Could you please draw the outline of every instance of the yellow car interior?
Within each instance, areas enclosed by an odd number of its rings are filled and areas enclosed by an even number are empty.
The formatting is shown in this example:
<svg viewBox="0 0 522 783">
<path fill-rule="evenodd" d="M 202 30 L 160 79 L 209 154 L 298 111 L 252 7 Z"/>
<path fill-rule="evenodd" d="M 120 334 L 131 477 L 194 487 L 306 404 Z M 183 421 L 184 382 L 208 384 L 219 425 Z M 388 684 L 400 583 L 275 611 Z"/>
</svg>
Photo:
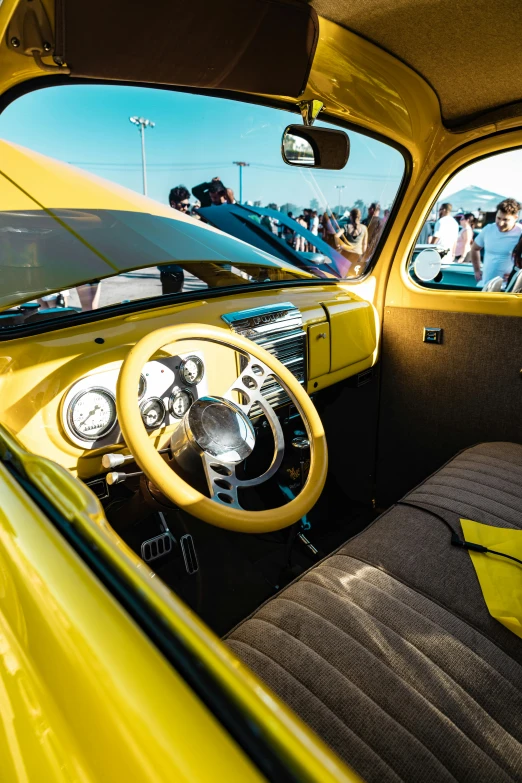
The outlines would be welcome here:
<svg viewBox="0 0 522 783">
<path fill-rule="evenodd" d="M 346 2 L 339 0 L 232 0 L 194 5 L 160 0 L 153 9 L 120 0 L 5 0 L 0 6 L 0 401 L 0 570 L 8 574 L 0 601 L 1 625 L 43 695 L 35 697 L 57 737 L 54 756 L 29 726 L 25 740 L 0 742 L 0 755 L 15 780 L 175 780 L 460 781 L 522 781 L 522 507 L 522 293 L 422 285 L 410 272 L 418 235 L 447 183 L 473 162 L 522 148 L 521 52 L 513 2 L 500 14 L 492 3 Z M 46 95 L 97 89 L 108 107 L 113 89 L 164 95 L 164 101 L 214 100 L 234 123 L 232 105 L 281 116 L 281 126 L 303 123 L 320 101 L 317 127 L 341 129 L 352 139 L 347 178 L 366 144 L 372 157 L 390 150 L 390 213 L 363 269 L 340 275 L 314 261 L 294 264 L 136 192 L 31 148 L 50 116 L 25 113 L 30 129 L 16 124 L 16 106 L 45 106 Z M 174 293 L 149 292 L 149 273 L 169 264 L 181 271 L 186 287 Z M 82 297 L 101 288 L 102 297 L 132 280 L 138 293 L 85 308 Z M 46 309 L 43 296 L 78 291 L 80 306 Z M 18 743 L 34 759 L 23 774 L 11 749 Z M 0 694 L 0 709 L 26 715 L 30 708 Z M 110 653 L 75 652 L 79 636 Z M 220 133 L 207 117 L 207 133 Z"/>
</svg>

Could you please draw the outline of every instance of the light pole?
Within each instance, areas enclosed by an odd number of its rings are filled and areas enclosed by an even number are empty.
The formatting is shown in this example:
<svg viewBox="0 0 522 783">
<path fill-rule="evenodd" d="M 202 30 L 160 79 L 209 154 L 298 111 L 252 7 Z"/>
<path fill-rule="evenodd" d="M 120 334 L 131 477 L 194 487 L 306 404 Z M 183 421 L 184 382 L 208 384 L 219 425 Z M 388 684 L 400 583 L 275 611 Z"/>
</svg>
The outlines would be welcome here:
<svg viewBox="0 0 522 783">
<path fill-rule="evenodd" d="M 339 196 L 338 211 L 340 214 L 341 208 L 341 203 L 342 191 L 345 187 L 345 185 L 338 185 L 334 186 L 339 190 Z"/>
<path fill-rule="evenodd" d="M 234 161 L 233 164 L 239 166 L 239 203 L 241 204 L 243 201 L 243 168 L 249 166 L 250 164 L 246 162 L 242 161 Z"/>
<path fill-rule="evenodd" d="M 155 128 L 155 123 L 152 121 L 143 117 L 133 116 L 129 118 L 130 122 L 137 126 L 140 132 L 141 136 L 142 165 L 143 185 L 143 194 L 147 196 L 146 160 L 145 149 L 145 138 L 144 133 L 146 127 Z"/>
</svg>

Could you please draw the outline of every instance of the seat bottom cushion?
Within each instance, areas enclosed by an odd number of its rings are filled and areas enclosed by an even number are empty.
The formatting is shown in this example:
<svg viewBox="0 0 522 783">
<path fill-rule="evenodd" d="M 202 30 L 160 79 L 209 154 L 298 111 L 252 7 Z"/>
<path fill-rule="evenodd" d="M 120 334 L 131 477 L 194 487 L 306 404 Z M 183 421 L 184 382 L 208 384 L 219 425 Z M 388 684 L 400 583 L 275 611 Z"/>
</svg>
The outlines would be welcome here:
<svg viewBox="0 0 522 783">
<path fill-rule="evenodd" d="M 367 781 L 522 781 L 522 641 L 489 617 L 474 572 L 463 568 L 470 558 L 464 551 L 451 549 L 447 527 L 421 510 L 398 506 L 265 605 L 230 634 L 227 644 L 344 760 Z M 421 504 L 418 493 L 427 488 L 432 509 L 440 501 L 449 521 L 459 504 L 471 502 L 469 498 L 451 498 L 455 470 L 468 471 L 461 459 L 464 455 L 482 470 L 483 446 L 460 455 L 408 497 Z M 518 488 L 522 487 L 522 447 L 511 448 L 511 444 L 493 444 L 508 460 L 519 471 Z M 475 506 L 475 514 L 464 514 L 485 522 L 514 526 L 517 521 L 500 517 L 498 504 L 492 512 Z M 515 507 L 511 481 L 486 502 L 503 503 L 509 494 L 508 507 Z M 474 604 L 467 614 L 465 601 L 457 602 L 456 590 Z M 433 568 L 426 567 L 434 558 L 433 547 L 443 538 Z M 461 556 L 448 565 L 448 552 Z M 420 533 L 412 539 L 412 531 L 420 526 Z M 428 534 L 428 550 L 421 542 Z M 438 491 L 430 484 L 437 477 Z M 522 520 L 522 492 L 519 513 Z M 435 503 L 433 492 L 440 494 Z"/>
</svg>

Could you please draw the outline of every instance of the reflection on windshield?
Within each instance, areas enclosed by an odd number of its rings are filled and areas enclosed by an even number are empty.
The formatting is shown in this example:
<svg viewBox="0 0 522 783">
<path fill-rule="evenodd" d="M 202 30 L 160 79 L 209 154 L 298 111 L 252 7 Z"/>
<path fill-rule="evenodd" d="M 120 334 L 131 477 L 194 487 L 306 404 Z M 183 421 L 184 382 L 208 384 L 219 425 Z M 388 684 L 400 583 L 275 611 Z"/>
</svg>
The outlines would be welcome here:
<svg viewBox="0 0 522 783">
<path fill-rule="evenodd" d="M 94 280 L 75 287 L 53 292 L 0 311 L 0 330 L 41 322 L 45 320 L 74 316 L 79 313 L 129 303 L 135 301 L 155 300 L 166 294 L 188 294 L 209 289 L 254 285 L 262 283 L 302 281 L 312 277 L 289 268 L 248 264 L 235 266 L 227 263 L 198 262 L 184 263 L 183 266 L 164 264 L 159 267 L 151 267 L 134 270 L 99 280 Z"/>
</svg>

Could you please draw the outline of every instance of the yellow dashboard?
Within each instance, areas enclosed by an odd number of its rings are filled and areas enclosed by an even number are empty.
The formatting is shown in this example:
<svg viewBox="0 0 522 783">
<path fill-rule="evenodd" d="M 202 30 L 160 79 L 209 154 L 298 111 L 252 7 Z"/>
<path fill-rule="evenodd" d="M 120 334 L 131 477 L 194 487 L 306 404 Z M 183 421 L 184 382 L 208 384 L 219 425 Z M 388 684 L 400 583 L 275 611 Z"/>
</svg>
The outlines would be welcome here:
<svg viewBox="0 0 522 783">
<path fill-rule="evenodd" d="M 105 453 L 126 450 L 115 415 L 115 390 L 119 369 L 130 348 L 150 331 L 174 324 L 196 322 L 233 329 L 262 343 L 292 369 L 310 394 L 373 366 L 377 352 L 377 333 L 374 309 L 371 304 L 334 284 L 301 286 L 242 293 L 159 307 L 29 336 L 0 341 L 0 394 L 3 401 L 1 422 L 15 434 L 26 449 L 51 459 L 85 479 L 102 472 L 101 460 Z M 152 440 L 160 448 L 179 421 L 191 400 L 208 393 L 218 395 L 224 394 L 238 374 L 237 356 L 232 350 L 214 343 L 188 340 L 169 351 L 168 345 L 144 367 L 135 404 L 142 406 L 142 417 Z M 281 319 L 286 319 L 286 328 L 292 330 L 290 339 L 279 347 Z M 301 345 L 302 357 L 290 355 L 287 345 Z"/>
</svg>

